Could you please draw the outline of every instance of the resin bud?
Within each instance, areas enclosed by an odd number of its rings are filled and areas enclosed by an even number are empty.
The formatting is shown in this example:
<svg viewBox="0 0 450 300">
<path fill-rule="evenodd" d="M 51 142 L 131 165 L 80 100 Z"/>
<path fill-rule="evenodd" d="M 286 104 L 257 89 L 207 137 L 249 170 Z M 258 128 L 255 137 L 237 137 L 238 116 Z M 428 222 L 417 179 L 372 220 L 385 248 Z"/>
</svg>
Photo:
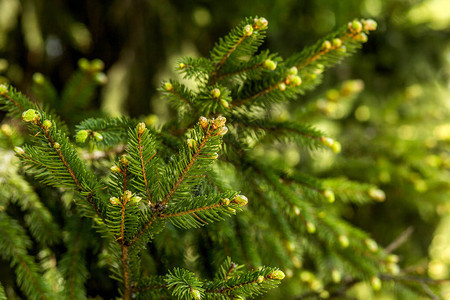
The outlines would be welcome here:
<svg viewBox="0 0 450 300">
<path fill-rule="evenodd" d="M 26 122 L 35 122 L 39 120 L 40 118 L 40 113 L 33 109 L 28 109 L 28 110 L 23 112 L 22 115 L 22 119 Z"/>
<path fill-rule="evenodd" d="M 272 71 L 276 69 L 277 63 L 272 60 L 268 59 L 263 62 L 263 66 L 265 69 L 272 70 Z"/>
<path fill-rule="evenodd" d="M 267 276 L 271 279 L 277 280 L 281 280 L 285 278 L 285 273 L 280 270 L 276 270 L 274 271 Z"/>
<path fill-rule="evenodd" d="M 239 205 L 242 206 L 246 205 L 248 202 L 248 198 L 246 196 L 242 195 L 238 195 L 233 199 L 233 203 L 234 202 Z"/>
<path fill-rule="evenodd" d="M 243 32 L 244 36 L 251 36 L 253 33 L 253 27 L 250 25 L 246 25 L 244 28 Z"/>
<path fill-rule="evenodd" d="M 173 86 L 170 82 L 166 82 L 163 84 L 163 88 L 167 91 L 169 91 L 173 90 Z"/>
<path fill-rule="evenodd" d="M 77 143 L 85 143 L 85 142 L 89 135 L 89 131 L 85 130 L 82 130 L 78 131 L 76 135 L 76 139 Z"/>
<path fill-rule="evenodd" d="M 146 128 L 146 127 L 145 123 L 142 122 L 137 125 L 138 133 L 140 135 L 142 135 L 144 132 Z"/>
</svg>

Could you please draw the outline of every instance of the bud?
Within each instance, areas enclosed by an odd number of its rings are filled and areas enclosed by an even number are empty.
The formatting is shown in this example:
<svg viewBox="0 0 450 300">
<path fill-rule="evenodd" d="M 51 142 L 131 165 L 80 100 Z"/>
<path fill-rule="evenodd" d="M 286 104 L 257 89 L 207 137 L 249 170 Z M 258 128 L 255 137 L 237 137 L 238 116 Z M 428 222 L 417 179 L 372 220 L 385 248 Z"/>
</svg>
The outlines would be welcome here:
<svg viewBox="0 0 450 300">
<path fill-rule="evenodd" d="M 366 31 L 371 31 L 376 30 L 377 26 L 377 22 L 372 19 L 365 19 L 367 20 L 362 20 L 363 30 Z"/>
<path fill-rule="evenodd" d="M 357 35 L 354 38 L 355 40 L 359 42 L 364 43 L 368 41 L 368 38 L 366 34 L 365 33 L 361 33 Z"/>
<path fill-rule="evenodd" d="M 322 192 L 322 193 L 329 203 L 333 203 L 335 200 L 335 195 L 333 191 L 329 190 L 325 190 L 323 191 Z"/>
<path fill-rule="evenodd" d="M 96 73 L 94 78 L 97 83 L 101 85 L 103 85 L 107 83 L 108 81 L 108 79 L 105 73 L 101 72 L 97 72 L 99 73 Z"/>
<path fill-rule="evenodd" d="M 334 38 L 332 41 L 332 45 L 337 48 L 341 47 L 342 43 L 341 39 L 337 38 Z"/>
<path fill-rule="evenodd" d="M 337 154 L 341 152 L 342 148 L 341 144 L 337 141 L 335 141 L 332 146 L 331 148 L 333 152 Z"/>
<path fill-rule="evenodd" d="M 327 51 L 331 49 L 331 43 L 327 40 L 326 40 L 322 43 L 321 50 L 325 51 L 323 50 Z"/>
<path fill-rule="evenodd" d="M 12 129 L 10 125 L 6 124 L 2 124 L 0 128 L 1 131 L 4 135 L 9 137 L 12 136 Z"/>
<path fill-rule="evenodd" d="M 111 197 L 109 200 L 112 205 L 117 205 L 121 204 L 119 199 L 116 197 Z"/>
<path fill-rule="evenodd" d="M 386 259 L 388 262 L 393 263 L 398 263 L 399 261 L 399 256 L 394 254 L 391 254 L 387 256 Z"/>
<path fill-rule="evenodd" d="M 333 282 L 335 283 L 339 283 L 340 282 L 342 277 L 340 272 L 336 269 L 333 269 L 331 273 L 331 277 Z"/>
<path fill-rule="evenodd" d="M 191 149 L 193 149 L 197 146 L 197 142 L 193 139 L 187 139 L 186 142 Z"/>
<path fill-rule="evenodd" d="M 163 84 L 163 88 L 167 91 L 169 91 L 173 90 L 173 86 L 170 82 L 166 82 Z"/>
<path fill-rule="evenodd" d="M 318 64 L 317 63 L 316 68 L 314 71 L 315 74 L 319 74 L 323 73 L 323 72 L 325 68 L 323 64 Z"/>
<path fill-rule="evenodd" d="M 125 190 L 123 196 L 124 200 L 130 200 L 132 196 L 132 192 L 129 190 Z"/>
<path fill-rule="evenodd" d="M 45 129 L 49 129 L 52 125 L 52 122 L 49 120 L 44 120 L 43 125 L 43 126 Z"/>
<path fill-rule="evenodd" d="M 81 70 L 86 71 L 90 68 L 90 64 L 88 60 L 86 58 L 82 58 L 78 61 L 78 65 Z"/>
<path fill-rule="evenodd" d="M 274 271 L 268 275 L 268 278 L 276 280 L 281 280 L 285 278 L 285 273 L 280 270 L 276 270 Z"/>
<path fill-rule="evenodd" d="M 198 300 L 202 299 L 201 298 L 201 294 L 199 290 L 191 288 L 190 291 L 191 296 L 195 299 Z"/>
<path fill-rule="evenodd" d="M 55 149 L 59 149 L 60 148 L 60 144 L 57 142 L 56 141 L 53 145 L 54 150 Z"/>
<path fill-rule="evenodd" d="M 244 28 L 243 32 L 244 36 L 251 36 L 253 32 L 253 27 L 250 25 L 246 25 Z"/>
<path fill-rule="evenodd" d="M 45 78 L 42 73 L 36 72 L 38 73 L 34 73 L 32 78 L 35 83 L 39 85 L 43 85 L 45 82 Z"/>
<path fill-rule="evenodd" d="M 268 25 L 268 21 L 264 18 L 262 17 L 258 19 L 254 19 L 254 28 L 257 29 L 263 29 L 267 27 Z"/>
<path fill-rule="evenodd" d="M 296 75 L 298 74 L 298 70 L 297 67 L 294 66 L 294 67 L 289 68 L 288 73 L 290 75 Z"/>
<path fill-rule="evenodd" d="M 346 248 L 348 247 L 350 242 L 349 241 L 348 237 L 345 235 L 339 235 L 338 239 L 339 243 L 340 244 L 342 248 Z"/>
<path fill-rule="evenodd" d="M 93 132 L 93 135 L 96 141 L 99 142 L 103 140 L 103 136 L 98 132 Z"/>
<path fill-rule="evenodd" d="M 222 98 L 221 100 L 220 98 L 220 102 L 223 107 L 228 108 L 229 108 L 230 105 L 229 105 L 228 101 Z"/>
<path fill-rule="evenodd" d="M 85 143 L 85 142 L 89 135 L 89 131 L 85 130 L 81 130 L 77 132 L 76 137 L 76 142 L 79 143 Z"/>
<path fill-rule="evenodd" d="M 133 196 L 130 200 L 131 204 L 139 204 L 142 199 L 142 197 L 138 196 Z"/>
<path fill-rule="evenodd" d="M 339 91 L 335 89 L 329 89 L 325 94 L 326 99 L 330 101 L 336 102 L 339 99 L 340 95 Z"/>
<path fill-rule="evenodd" d="M 40 113 L 33 109 L 29 109 L 29 110 L 23 112 L 22 117 L 22 119 L 26 122 L 35 122 L 40 119 Z"/>
<path fill-rule="evenodd" d="M 322 136 L 320 139 L 322 143 L 326 146 L 331 148 L 334 143 L 335 143 L 334 139 Z"/>
<path fill-rule="evenodd" d="M 295 206 L 293 208 L 294 214 L 298 216 L 299 214 L 300 216 L 301 211 L 299 207 Z"/>
<path fill-rule="evenodd" d="M 228 206 L 230 204 L 230 200 L 228 198 L 225 198 L 221 199 L 221 204 L 224 206 Z"/>
<path fill-rule="evenodd" d="M 316 228 L 314 224 L 310 222 L 306 222 L 306 228 L 308 233 L 313 234 L 316 232 Z"/>
<path fill-rule="evenodd" d="M 0 84 L 0 96 L 6 95 L 8 93 L 8 89 L 6 85 L 4 84 Z"/>
<path fill-rule="evenodd" d="M 199 123 L 202 127 L 202 128 L 206 130 L 209 125 L 209 122 L 207 118 L 203 116 L 202 115 L 199 119 Z"/>
<path fill-rule="evenodd" d="M 110 168 L 111 172 L 118 173 L 122 172 L 121 171 L 120 167 L 119 167 L 115 165 Z"/>
<path fill-rule="evenodd" d="M 262 275 L 258 276 L 257 280 L 257 284 L 258 282 L 259 284 L 263 282 L 265 280 L 264 276 L 260 276 Z"/>
<path fill-rule="evenodd" d="M 304 271 L 300 273 L 300 280 L 304 282 L 311 282 L 315 278 L 314 274 L 310 273 L 312 272 L 306 271 Z"/>
<path fill-rule="evenodd" d="M 143 134 L 146 128 L 146 127 L 145 123 L 141 122 L 137 125 L 138 134 L 141 135 Z"/>
<path fill-rule="evenodd" d="M 242 195 L 238 195 L 233 199 L 233 203 L 234 202 L 239 205 L 242 206 L 246 205 L 248 202 L 248 198 L 246 196 Z"/>
<path fill-rule="evenodd" d="M 354 22 L 349 23 L 349 27 L 350 31 L 358 33 L 361 32 L 362 28 L 362 23 L 357 20 L 352 21 Z"/>
<path fill-rule="evenodd" d="M 262 66 L 266 69 L 271 70 L 272 70 L 272 71 L 276 69 L 277 63 L 269 59 L 268 59 L 264 61 Z"/>
<path fill-rule="evenodd" d="M 298 76 L 292 76 L 291 78 L 291 82 L 293 86 L 299 86 L 302 82 L 301 78 Z"/>
<path fill-rule="evenodd" d="M 16 154 L 20 155 L 24 155 L 25 153 L 24 149 L 20 147 L 14 147 L 14 152 L 15 150 Z"/>
<path fill-rule="evenodd" d="M 219 134 L 218 135 L 222 136 L 226 134 L 228 132 L 228 128 L 225 126 L 224 126 L 219 130 Z"/>
<path fill-rule="evenodd" d="M 364 242 L 367 247 L 369 250 L 369 251 L 373 252 L 377 252 L 378 250 L 378 246 L 376 242 L 372 239 L 368 239 L 370 238 L 366 239 L 365 238 Z"/>
<path fill-rule="evenodd" d="M 346 46 L 342 45 L 341 47 L 337 48 L 337 51 L 344 53 L 348 50 L 347 49 Z"/>
<path fill-rule="evenodd" d="M 281 91 L 285 91 L 286 89 L 286 84 L 284 83 L 280 83 L 278 87 Z"/>
<path fill-rule="evenodd" d="M 381 289 L 382 283 L 379 277 L 374 276 L 370 278 L 370 284 L 373 290 L 375 291 L 379 291 Z"/>
<path fill-rule="evenodd" d="M 386 267 L 387 271 L 391 274 L 396 275 L 400 273 L 400 269 L 398 265 L 399 264 L 393 263 L 389 263 Z"/>
<path fill-rule="evenodd" d="M 104 68 L 104 62 L 102 60 L 98 59 L 94 59 L 91 63 L 90 66 L 92 71 L 95 72 L 99 72 L 103 70 Z"/>
<path fill-rule="evenodd" d="M 184 63 L 180 62 L 178 66 L 180 69 L 184 69 L 186 66 Z"/>
<path fill-rule="evenodd" d="M 217 127 L 221 127 L 225 125 L 226 122 L 226 118 L 222 116 L 219 116 L 213 120 L 213 124 Z"/>
<path fill-rule="evenodd" d="M 128 159 L 126 158 L 126 154 L 123 154 L 120 159 L 120 163 L 124 166 L 127 166 L 128 164 Z"/>
<path fill-rule="evenodd" d="M 210 93 L 212 97 L 217 99 L 218 98 L 220 97 L 221 93 L 221 91 L 217 88 L 213 88 L 215 89 L 212 89 Z"/>
<path fill-rule="evenodd" d="M 320 295 L 320 298 L 324 299 L 328 299 L 330 297 L 330 293 L 326 290 L 322 290 L 324 291 L 320 292 L 319 297 Z"/>
<path fill-rule="evenodd" d="M 384 202 L 386 197 L 384 191 L 380 189 L 376 188 L 371 188 L 368 192 L 369 196 L 373 199 L 379 202 Z"/>
</svg>

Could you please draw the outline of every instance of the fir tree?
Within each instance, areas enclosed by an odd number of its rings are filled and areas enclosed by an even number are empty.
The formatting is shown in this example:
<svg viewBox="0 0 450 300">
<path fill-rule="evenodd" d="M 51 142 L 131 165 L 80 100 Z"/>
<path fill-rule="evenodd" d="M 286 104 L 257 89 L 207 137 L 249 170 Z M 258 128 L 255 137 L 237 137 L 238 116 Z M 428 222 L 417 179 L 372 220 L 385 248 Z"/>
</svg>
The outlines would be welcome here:
<svg viewBox="0 0 450 300">
<path fill-rule="evenodd" d="M 73 77 L 60 97 L 46 78 L 35 76 L 35 93 L 50 106 L 43 109 L 10 86 L 0 85 L 0 104 L 10 115 L 26 122 L 34 144 L 15 148 L 27 174 L 67 195 L 71 190 L 76 207 L 71 207 L 69 202 L 59 206 L 64 212 L 64 245 L 67 251 L 54 266 L 48 263 L 55 256 L 53 247 L 59 240 L 60 225 L 31 191 L 29 199 L 15 199 L 20 207 L 29 211 L 27 226 L 31 234 L 6 210 L 0 211 L 0 248 L 3 258 L 11 262 L 19 288 L 29 299 L 58 298 L 82 299 L 86 297 L 85 283 L 89 272 L 86 250 L 96 245 L 98 259 L 109 268 L 111 278 L 117 281 L 122 298 L 234 299 L 251 298 L 264 293 L 278 285 L 286 274 L 302 280 L 302 297 L 317 296 L 324 298 L 345 293 L 346 287 L 361 281 L 369 281 L 374 289 L 381 289 L 381 279 L 389 279 L 398 273 L 398 257 L 383 250 L 364 232 L 344 220 L 338 205 L 344 202 L 384 201 L 384 193 L 375 186 L 339 178 L 322 179 L 290 169 L 282 164 L 269 164 L 258 154 L 256 146 L 292 142 L 311 151 L 323 148 L 339 153 L 341 146 L 337 141 L 308 124 L 273 119 L 268 112 L 278 103 L 298 100 L 299 95 L 315 88 L 322 81 L 322 72 L 356 51 L 367 39 L 367 34 L 377 27 L 373 20 L 354 20 L 310 46 L 286 59 L 267 50 L 258 52 L 268 27 L 266 18 L 247 18 L 214 46 L 208 58 L 181 58 L 177 68 L 184 77 L 196 81 L 195 90 L 176 80 L 165 81 L 159 89 L 178 112 L 178 118 L 158 129 L 128 118 L 90 118 L 77 125 L 74 140 L 70 136 L 69 129 L 54 112 L 63 112 L 67 104 L 81 105 L 94 94 L 95 84 L 103 82 L 100 62 L 80 61 L 81 71 Z M 202 264 L 193 265 L 204 277 L 180 267 L 187 252 L 181 249 L 186 238 L 195 239 L 196 253 L 204 253 L 203 247 L 208 248 L 208 256 Z M 91 152 L 99 148 L 105 155 L 118 154 L 108 172 L 101 163 L 84 163 L 72 140 Z M 37 242 L 40 251 L 41 265 L 30 255 L 31 238 Z M 209 225 L 190 235 L 177 229 L 191 230 Z M 63 283 L 63 288 L 51 284 L 56 279 Z M 32 189 L 24 182 L 20 188 Z M 9 188 L 14 189 L 12 180 Z"/>
</svg>

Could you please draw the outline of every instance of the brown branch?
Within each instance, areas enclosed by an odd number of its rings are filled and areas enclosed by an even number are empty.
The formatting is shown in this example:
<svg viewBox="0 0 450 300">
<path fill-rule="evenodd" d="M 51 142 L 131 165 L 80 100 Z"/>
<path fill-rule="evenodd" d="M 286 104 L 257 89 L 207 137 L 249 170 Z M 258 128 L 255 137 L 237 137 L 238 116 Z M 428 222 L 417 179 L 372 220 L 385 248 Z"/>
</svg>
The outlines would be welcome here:
<svg viewBox="0 0 450 300">
<path fill-rule="evenodd" d="M 129 275 L 129 260 L 128 253 L 129 247 L 124 244 L 121 245 L 122 255 L 121 259 L 122 265 L 123 278 L 124 290 L 124 300 L 131 300 L 131 294 L 132 290 L 131 287 L 131 283 Z"/>
<path fill-rule="evenodd" d="M 143 133 L 138 133 L 138 148 L 141 162 L 142 172 L 144 180 L 144 184 L 145 184 L 148 201 L 148 202 L 152 207 L 154 206 L 152 202 L 151 201 L 151 196 L 146 175 L 146 171 L 145 168 L 146 162 L 144 162 L 143 153 L 143 146 L 141 145 L 142 139 L 141 140 L 142 134 Z M 150 158 L 150 160 L 154 157 L 156 153 Z"/>
<path fill-rule="evenodd" d="M 133 238 L 128 244 L 130 246 L 132 246 L 145 232 L 151 225 L 155 220 L 156 220 L 157 216 L 155 212 L 152 217 L 144 226 Z"/>
<path fill-rule="evenodd" d="M 211 205 L 209 206 L 201 207 L 189 210 L 182 212 L 175 213 L 171 214 L 161 214 L 161 217 L 162 219 L 174 217 L 185 215 L 192 213 L 201 221 L 204 222 L 204 221 L 200 219 L 197 215 L 195 215 L 195 212 L 206 210 L 222 206 L 224 204 L 219 203 L 217 204 Z"/>
<path fill-rule="evenodd" d="M 233 103 L 230 107 L 230 109 L 231 109 L 237 106 L 240 106 L 246 103 L 247 102 L 266 94 L 272 91 L 277 88 L 278 88 L 279 83 L 283 82 L 281 81 L 280 81 L 273 85 L 272 85 L 266 89 L 261 91 L 256 94 L 244 99 L 237 99 L 237 100 L 234 105 Z"/>
<path fill-rule="evenodd" d="M 234 46 L 230 48 L 226 54 L 222 57 L 221 61 L 217 64 L 215 69 L 212 74 L 209 84 L 213 85 L 217 80 L 216 76 L 226 61 L 236 49 L 247 37 L 245 34 L 244 36 L 242 36 Z"/>
<path fill-rule="evenodd" d="M 243 73 L 253 69 L 255 69 L 262 66 L 263 64 L 264 63 L 260 63 L 244 68 L 243 69 L 228 73 L 226 73 L 216 77 L 214 82 L 213 83 L 223 79 L 227 77 L 228 77 Z"/>
<path fill-rule="evenodd" d="M 167 203 L 176 191 L 178 188 L 195 162 L 198 156 L 203 148 L 206 144 L 207 141 L 210 137 L 211 132 L 209 131 L 204 138 L 201 143 L 198 147 L 197 150 L 192 157 L 191 161 L 189 163 L 184 169 L 177 181 L 170 191 L 165 197 L 163 201 L 161 203 L 162 205 L 166 205 Z"/>
<path fill-rule="evenodd" d="M 413 226 L 409 226 L 406 230 L 402 232 L 399 236 L 386 247 L 385 250 L 386 253 L 390 253 L 392 252 L 406 242 L 413 232 L 414 230 Z"/>
<path fill-rule="evenodd" d="M 6 95 L 1 95 L 3 96 L 13 103 L 13 104 L 23 112 L 24 110 L 24 108 L 17 102 L 11 97 L 10 98 L 9 94 L 4 94 Z"/>
</svg>

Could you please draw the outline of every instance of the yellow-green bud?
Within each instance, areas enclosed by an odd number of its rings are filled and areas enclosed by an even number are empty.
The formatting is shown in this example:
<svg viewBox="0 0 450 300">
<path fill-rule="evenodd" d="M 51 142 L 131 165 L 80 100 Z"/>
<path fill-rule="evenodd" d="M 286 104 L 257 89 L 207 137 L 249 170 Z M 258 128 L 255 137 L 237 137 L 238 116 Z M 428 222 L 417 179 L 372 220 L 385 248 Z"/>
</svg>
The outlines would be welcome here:
<svg viewBox="0 0 450 300">
<path fill-rule="evenodd" d="M 243 32 L 244 36 L 251 36 L 253 33 L 253 27 L 250 25 L 246 25 L 244 28 Z"/>
<path fill-rule="evenodd" d="M 384 191 L 380 189 L 376 188 L 371 188 L 368 192 L 369 196 L 373 199 L 379 202 L 381 202 L 385 201 L 386 196 Z"/>
<path fill-rule="evenodd" d="M 142 197 L 138 196 L 133 196 L 130 200 L 131 204 L 139 204 L 142 199 Z"/>
<path fill-rule="evenodd" d="M 357 33 L 361 32 L 362 28 L 363 28 L 361 22 L 357 21 L 359 20 L 354 20 L 353 22 L 349 23 L 349 28 L 352 32 L 356 32 Z"/>
<path fill-rule="evenodd" d="M 364 242 L 367 247 L 369 250 L 369 251 L 373 252 L 377 252 L 378 250 L 378 244 L 372 239 L 368 239 L 370 238 L 366 239 L 365 238 Z"/>
<path fill-rule="evenodd" d="M 221 91 L 217 88 L 213 88 L 215 89 L 212 89 L 210 93 L 212 97 L 217 99 L 218 98 L 220 97 L 221 93 Z"/>
<path fill-rule="evenodd" d="M 85 143 L 85 142 L 89 135 L 89 132 L 86 130 L 81 130 L 77 132 L 76 137 L 76 142 L 79 143 Z"/>
<path fill-rule="evenodd" d="M 286 89 L 286 84 L 284 83 L 280 83 L 279 86 L 278 86 L 281 91 L 285 91 Z"/>
<path fill-rule="evenodd" d="M 364 43 L 368 41 L 368 38 L 366 34 L 365 33 L 361 33 L 357 35 L 354 38 L 355 40 L 359 42 Z"/>
<path fill-rule="evenodd" d="M 112 205 L 118 205 L 120 204 L 120 200 L 116 197 L 111 197 L 109 200 Z"/>
<path fill-rule="evenodd" d="M 329 190 L 325 190 L 323 191 L 322 192 L 322 193 L 329 203 L 333 203 L 335 200 L 335 195 L 333 191 Z"/>
<path fill-rule="evenodd" d="M 334 38 L 332 41 L 332 45 L 337 48 L 341 47 L 342 43 L 342 40 L 338 38 Z"/>
<path fill-rule="evenodd" d="M 163 87 L 166 91 L 170 91 L 173 90 L 173 85 L 169 82 L 165 82 L 163 86 Z"/>
<path fill-rule="evenodd" d="M 301 85 L 302 81 L 300 77 L 296 75 L 294 76 L 292 76 L 291 82 L 292 80 L 292 85 L 297 86 Z"/>
<path fill-rule="evenodd" d="M 331 277 L 333 282 L 335 283 L 339 283 L 341 281 L 341 277 L 342 277 L 340 272 L 336 269 L 333 269 L 331 273 Z"/>
<path fill-rule="evenodd" d="M 341 47 L 337 48 L 337 51 L 345 53 L 347 50 L 346 46 L 342 45 Z"/>
<path fill-rule="evenodd" d="M 285 273 L 280 270 L 276 270 L 274 271 L 267 276 L 271 279 L 278 280 L 283 280 L 285 277 Z"/>
<path fill-rule="evenodd" d="M 81 58 L 78 62 L 78 64 L 79 68 L 83 70 L 83 71 L 87 71 L 90 67 L 90 65 L 89 61 L 85 58 Z"/>
<path fill-rule="evenodd" d="M 294 67 L 289 68 L 288 73 L 288 75 L 296 75 L 298 74 L 298 70 L 297 67 L 294 66 Z"/>
<path fill-rule="evenodd" d="M 329 89 L 325 94 L 326 99 L 330 101 L 336 102 L 339 99 L 340 95 L 339 91 L 335 89 Z"/>
<path fill-rule="evenodd" d="M 178 66 L 180 69 L 184 69 L 186 66 L 184 63 L 180 62 Z"/>
<path fill-rule="evenodd" d="M 386 259 L 388 262 L 393 263 L 398 263 L 399 261 L 399 256 L 394 254 L 391 254 L 387 256 Z"/>
<path fill-rule="evenodd" d="M 228 108 L 229 108 L 230 105 L 229 105 L 228 101 L 224 99 L 220 99 L 220 102 L 223 107 Z"/>
<path fill-rule="evenodd" d="M 130 200 L 132 196 L 132 192 L 128 190 L 126 190 L 125 192 L 124 190 L 123 198 L 126 200 Z"/>
<path fill-rule="evenodd" d="M 119 167 L 115 165 L 111 167 L 110 170 L 115 173 L 120 173 L 121 171 L 120 167 Z"/>
<path fill-rule="evenodd" d="M 206 130 L 209 125 L 209 122 L 207 118 L 203 116 L 202 115 L 199 119 L 199 123 L 202 127 L 202 128 Z"/>
<path fill-rule="evenodd" d="M 6 85 L 4 84 L 0 84 L 0 96 L 6 95 L 8 93 L 8 89 Z"/>
<path fill-rule="evenodd" d="M 96 141 L 99 142 L 103 140 L 103 136 L 98 132 L 93 132 L 93 135 Z"/>
<path fill-rule="evenodd" d="M 320 298 L 324 299 L 328 299 L 330 297 L 330 293 L 326 290 L 322 290 L 324 291 L 320 292 L 319 297 L 320 295 Z"/>
<path fill-rule="evenodd" d="M 246 205 L 248 202 L 248 198 L 246 196 L 242 195 L 238 195 L 233 199 L 233 203 L 234 202 L 239 205 L 242 206 Z"/>
<path fill-rule="evenodd" d="M 219 131 L 219 135 L 221 136 L 225 135 L 228 131 L 228 128 L 225 126 L 223 126 Z"/>
<path fill-rule="evenodd" d="M 331 148 L 335 142 L 334 139 L 322 136 L 320 139 L 322 143 L 326 146 Z"/>
<path fill-rule="evenodd" d="M 265 18 L 261 17 L 262 18 L 254 19 L 254 25 L 255 29 L 263 29 L 267 27 L 268 26 L 268 22 Z"/>
<path fill-rule="evenodd" d="M 295 206 L 293 208 L 294 214 L 298 216 L 299 214 L 300 216 L 301 211 L 299 207 Z"/>
<path fill-rule="evenodd" d="M 14 147 L 14 152 L 15 150 L 16 154 L 20 155 L 24 155 L 25 153 L 24 149 L 20 147 Z"/>
<path fill-rule="evenodd" d="M 382 283 L 379 277 L 374 276 L 370 278 L 370 284 L 373 290 L 375 291 L 379 291 L 381 289 Z"/>
<path fill-rule="evenodd" d="M 262 275 L 258 276 L 257 280 L 257 284 L 258 282 L 259 284 L 263 282 L 265 280 L 264 276 L 260 276 Z"/>
<path fill-rule="evenodd" d="M 310 222 L 306 222 L 306 228 L 308 233 L 313 234 L 316 232 L 316 228 L 314 224 Z"/>
<path fill-rule="evenodd" d="M 128 164 L 128 159 L 126 158 L 126 154 L 123 154 L 120 159 L 120 163 L 124 166 L 127 166 Z"/>
<path fill-rule="evenodd" d="M 308 271 L 304 271 L 300 273 L 300 280 L 304 282 L 310 282 L 315 279 L 314 273 L 313 275 L 312 273 Z"/>
<path fill-rule="evenodd" d="M 396 275 L 400 273 L 400 269 L 398 265 L 399 264 L 393 263 L 389 263 L 386 267 L 387 271 L 391 274 Z"/>
<path fill-rule="evenodd" d="M 331 45 L 330 41 L 326 40 L 322 43 L 321 49 L 324 50 L 329 50 L 331 49 Z"/>
<path fill-rule="evenodd" d="M 199 290 L 191 288 L 190 291 L 191 296 L 196 300 L 200 300 L 201 298 L 201 294 Z"/>
<path fill-rule="evenodd" d="M 103 70 L 104 68 L 104 62 L 102 60 L 98 59 L 94 59 L 91 63 L 90 65 L 90 69 L 94 72 L 99 72 Z"/>
<path fill-rule="evenodd" d="M 138 134 L 141 135 L 143 134 L 146 128 L 146 127 L 145 123 L 141 122 L 137 125 Z"/>
<path fill-rule="evenodd" d="M 55 149 L 59 149 L 60 148 L 60 144 L 57 142 L 56 141 L 53 145 L 54 150 Z"/>
<path fill-rule="evenodd" d="M 367 20 L 362 20 L 363 30 L 366 31 L 371 31 L 376 30 L 377 26 L 377 22 L 372 19 L 365 19 Z"/>
<path fill-rule="evenodd" d="M 29 110 L 23 112 L 22 117 L 22 119 L 26 122 L 35 122 L 40 119 L 40 113 L 33 109 L 29 109 Z"/>
<path fill-rule="evenodd" d="M 230 204 L 230 200 L 228 198 L 225 198 L 221 199 L 221 204 L 224 206 L 228 206 Z"/>
<path fill-rule="evenodd" d="M 214 126 L 218 127 L 216 128 L 224 126 L 226 122 L 226 118 L 222 116 L 219 116 L 213 120 L 213 121 Z"/>
<path fill-rule="evenodd" d="M 339 235 L 338 239 L 339 243 L 340 244 L 342 248 L 346 248 L 348 247 L 350 243 L 348 237 L 345 235 Z"/>
<path fill-rule="evenodd" d="M 333 152 L 337 154 L 341 152 L 342 148 L 341 144 L 337 141 L 335 141 L 332 146 L 331 148 Z"/>
<path fill-rule="evenodd" d="M 191 149 L 193 149 L 197 146 L 197 142 L 193 139 L 187 139 L 186 142 Z"/>
<path fill-rule="evenodd" d="M 43 122 L 43 126 L 45 129 L 49 129 L 52 125 L 52 122 L 49 120 L 44 120 Z"/>
<path fill-rule="evenodd" d="M 43 85 L 45 81 L 45 78 L 42 73 L 36 72 L 38 73 L 34 73 L 32 78 L 35 83 L 39 85 Z"/>
<path fill-rule="evenodd" d="M 323 72 L 325 68 L 323 64 L 318 64 L 317 63 L 316 68 L 314 71 L 315 74 L 319 74 L 323 73 Z"/>
<path fill-rule="evenodd" d="M 99 73 L 96 73 L 94 78 L 97 83 L 101 85 L 103 85 L 107 83 L 108 81 L 108 79 L 105 73 L 101 72 L 97 72 Z"/>
<path fill-rule="evenodd" d="M 9 137 L 12 136 L 12 129 L 10 125 L 6 124 L 2 124 L 0 128 L 1 131 L 4 135 Z"/>
<path fill-rule="evenodd" d="M 272 70 L 272 71 L 276 69 L 277 63 L 272 60 L 268 59 L 263 62 L 263 66 L 265 69 Z"/>
</svg>

